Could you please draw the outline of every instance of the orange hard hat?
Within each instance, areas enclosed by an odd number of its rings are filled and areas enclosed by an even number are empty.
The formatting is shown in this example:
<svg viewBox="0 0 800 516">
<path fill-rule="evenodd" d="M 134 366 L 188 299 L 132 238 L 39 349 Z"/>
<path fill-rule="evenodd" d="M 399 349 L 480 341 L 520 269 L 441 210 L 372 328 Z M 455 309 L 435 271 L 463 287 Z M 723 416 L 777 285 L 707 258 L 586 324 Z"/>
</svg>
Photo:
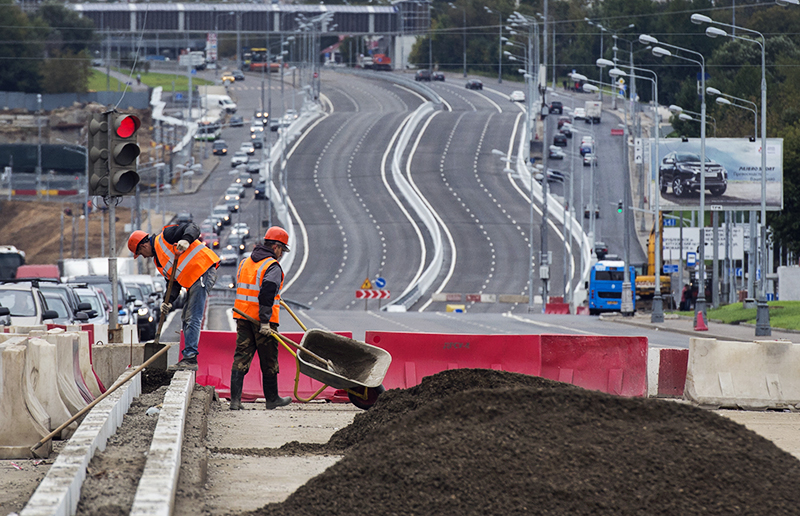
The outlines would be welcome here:
<svg viewBox="0 0 800 516">
<path fill-rule="evenodd" d="M 140 243 L 149 236 L 146 232 L 139 230 L 135 230 L 129 237 L 127 245 L 130 251 L 134 254 L 134 258 L 138 257 L 137 249 Z"/>
<path fill-rule="evenodd" d="M 283 228 L 276 226 L 271 226 L 266 232 L 264 239 L 266 241 L 271 241 L 276 242 L 282 244 L 285 252 L 289 252 L 288 241 L 288 233 Z"/>
</svg>

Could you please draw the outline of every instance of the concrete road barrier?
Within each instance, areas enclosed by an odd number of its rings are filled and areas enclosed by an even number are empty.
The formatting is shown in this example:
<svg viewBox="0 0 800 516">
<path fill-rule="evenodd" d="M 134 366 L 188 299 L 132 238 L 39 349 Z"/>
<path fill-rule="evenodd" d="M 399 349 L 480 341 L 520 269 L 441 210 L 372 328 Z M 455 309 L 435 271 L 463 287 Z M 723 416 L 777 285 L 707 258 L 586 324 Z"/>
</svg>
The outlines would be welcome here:
<svg viewBox="0 0 800 516">
<path fill-rule="evenodd" d="M 691 338 L 688 359 L 684 397 L 701 406 L 711 408 L 727 407 L 758 410 L 800 408 L 800 345 L 787 341 L 756 341 L 752 342 L 722 341 L 715 339 Z"/>
<path fill-rule="evenodd" d="M 28 338 L 27 345 L 26 372 L 32 385 L 34 394 L 42 405 L 50 420 L 50 431 L 54 430 L 70 419 L 72 415 L 60 395 L 57 376 L 54 372 L 58 371 L 56 345 L 37 337 Z M 78 423 L 74 422 L 61 432 L 60 437 L 65 440 L 77 430 Z"/>
</svg>

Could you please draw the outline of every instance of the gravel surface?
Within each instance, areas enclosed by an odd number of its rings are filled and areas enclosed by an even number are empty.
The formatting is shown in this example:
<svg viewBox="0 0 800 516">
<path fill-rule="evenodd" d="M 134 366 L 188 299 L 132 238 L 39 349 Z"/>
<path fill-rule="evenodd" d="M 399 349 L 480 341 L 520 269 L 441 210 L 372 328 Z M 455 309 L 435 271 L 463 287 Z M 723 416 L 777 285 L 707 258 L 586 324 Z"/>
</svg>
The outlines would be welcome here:
<svg viewBox="0 0 800 516">
<path fill-rule="evenodd" d="M 278 450 L 288 454 L 342 451 L 344 458 L 298 489 L 282 503 L 267 505 L 249 515 L 387 515 L 632 514 L 797 514 L 800 503 L 800 461 L 741 425 L 707 411 L 674 402 L 648 399 L 626 399 L 534 377 L 496 371 L 463 369 L 447 371 L 426 378 L 415 388 L 386 391 L 372 409 L 355 417 L 352 424 L 336 433 L 324 446 L 290 443 Z"/>
</svg>

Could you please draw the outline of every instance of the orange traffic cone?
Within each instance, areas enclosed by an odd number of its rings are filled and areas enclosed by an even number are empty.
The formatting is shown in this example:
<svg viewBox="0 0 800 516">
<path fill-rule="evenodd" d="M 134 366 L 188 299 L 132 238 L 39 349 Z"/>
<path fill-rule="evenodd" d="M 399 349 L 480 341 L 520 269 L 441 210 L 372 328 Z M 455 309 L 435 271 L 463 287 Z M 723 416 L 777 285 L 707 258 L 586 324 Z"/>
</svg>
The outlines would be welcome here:
<svg viewBox="0 0 800 516">
<path fill-rule="evenodd" d="M 697 316 L 696 323 L 694 329 L 696 331 L 708 331 L 708 328 L 704 320 L 704 316 L 702 311 L 698 311 Z"/>
</svg>

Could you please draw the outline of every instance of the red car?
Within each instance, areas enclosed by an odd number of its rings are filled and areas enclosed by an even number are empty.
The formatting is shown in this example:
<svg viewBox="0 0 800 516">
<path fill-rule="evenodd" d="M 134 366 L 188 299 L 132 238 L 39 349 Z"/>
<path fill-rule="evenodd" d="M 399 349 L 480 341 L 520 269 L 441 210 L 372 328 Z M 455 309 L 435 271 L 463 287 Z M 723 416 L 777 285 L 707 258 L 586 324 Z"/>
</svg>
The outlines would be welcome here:
<svg viewBox="0 0 800 516">
<path fill-rule="evenodd" d="M 211 232 L 207 232 L 205 233 L 201 233 L 200 238 L 208 248 L 215 249 L 220 247 L 220 242 L 219 238 L 215 233 Z"/>
</svg>

